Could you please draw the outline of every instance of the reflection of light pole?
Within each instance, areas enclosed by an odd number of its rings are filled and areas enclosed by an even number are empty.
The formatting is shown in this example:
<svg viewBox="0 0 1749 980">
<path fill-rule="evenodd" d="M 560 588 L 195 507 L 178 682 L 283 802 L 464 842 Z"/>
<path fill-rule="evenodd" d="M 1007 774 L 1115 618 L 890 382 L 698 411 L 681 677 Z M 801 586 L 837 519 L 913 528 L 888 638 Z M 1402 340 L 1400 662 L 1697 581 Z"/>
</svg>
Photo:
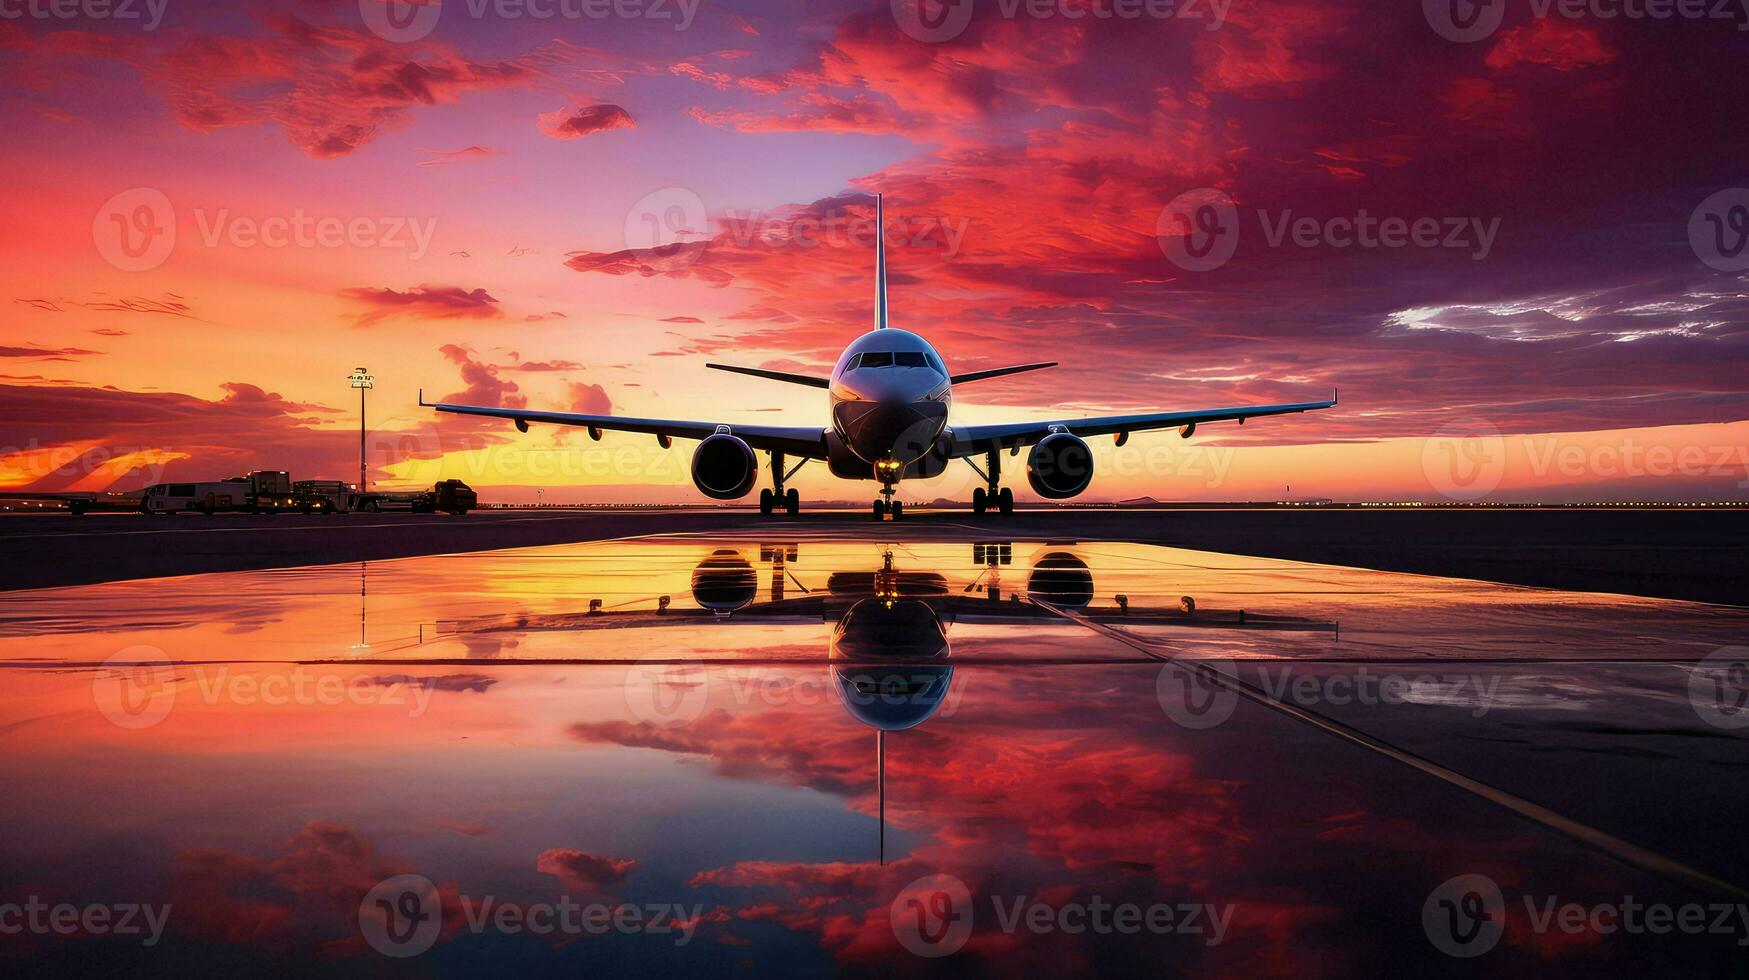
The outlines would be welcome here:
<svg viewBox="0 0 1749 980">
<path fill-rule="evenodd" d="M 366 489 L 366 454 L 365 445 L 366 441 L 365 418 L 365 391 L 374 387 L 374 376 L 367 373 L 366 367 L 358 367 L 349 378 L 352 388 L 360 390 L 360 478 L 358 482 L 358 490 L 361 495 Z"/>
<path fill-rule="evenodd" d="M 360 562 L 360 629 L 359 642 L 351 647 L 355 656 L 362 656 L 364 651 L 370 649 L 366 637 L 366 577 L 368 562 Z"/>
</svg>

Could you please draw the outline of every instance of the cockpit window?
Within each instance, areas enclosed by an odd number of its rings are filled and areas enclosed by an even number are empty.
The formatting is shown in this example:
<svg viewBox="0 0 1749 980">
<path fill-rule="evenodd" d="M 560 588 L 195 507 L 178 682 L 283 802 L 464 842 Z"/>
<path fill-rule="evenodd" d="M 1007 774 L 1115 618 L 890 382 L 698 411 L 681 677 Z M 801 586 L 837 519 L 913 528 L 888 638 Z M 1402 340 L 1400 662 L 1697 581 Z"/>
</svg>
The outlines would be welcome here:
<svg viewBox="0 0 1749 980">
<path fill-rule="evenodd" d="M 916 351 L 902 351 L 898 352 L 864 352 L 850 362 L 848 369 L 867 368 L 878 368 L 895 366 L 906 367 L 934 367 L 937 371 L 942 370 L 940 362 L 931 355 Z"/>
<path fill-rule="evenodd" d="M 926 353 L 929 365 L 937 371 L 946 374 L 945 369 L 939 358 L 934 353 Z"/>
</svg>

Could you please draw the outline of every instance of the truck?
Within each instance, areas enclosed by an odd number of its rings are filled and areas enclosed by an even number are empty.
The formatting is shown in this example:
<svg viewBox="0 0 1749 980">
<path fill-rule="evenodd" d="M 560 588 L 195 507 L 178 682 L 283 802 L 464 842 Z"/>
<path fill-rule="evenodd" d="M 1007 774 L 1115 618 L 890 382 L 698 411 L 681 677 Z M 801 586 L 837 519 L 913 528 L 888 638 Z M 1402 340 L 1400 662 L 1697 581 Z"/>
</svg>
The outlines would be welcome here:
<svg viewBox="0 0 1749 980">
<path fill-rule="evenodd" d="M 359 509 L 359 495 L 355 485 L 332 480 L 303 480 L 292 483 L 292 495 L 295 508 L 305 514 L 319 513 L 324 514 L 352 512 Z"/>
<path fill-rule="evenodd" d="M 139 510 L 147 514 L 169 514 L 193 512 L 209 515 L 230 511 L 270 514 L 292 509 L 295 504 L 287 471 L 256 470 L 244 476 L 218 481 L 158 484 L 147 488 L 140 497 Z"/>
<path fill-rule="evenodd" d="M 373 492 L 360 495 L 359 509 L 371 512 L 406 511 L 417 513 L 433 513 L 441 511 L 459 516 L 478 506 L 477 494 L 462 481 L 451 479 L 437 482 L 431 490 L 404 492 Z"/>
</svg>

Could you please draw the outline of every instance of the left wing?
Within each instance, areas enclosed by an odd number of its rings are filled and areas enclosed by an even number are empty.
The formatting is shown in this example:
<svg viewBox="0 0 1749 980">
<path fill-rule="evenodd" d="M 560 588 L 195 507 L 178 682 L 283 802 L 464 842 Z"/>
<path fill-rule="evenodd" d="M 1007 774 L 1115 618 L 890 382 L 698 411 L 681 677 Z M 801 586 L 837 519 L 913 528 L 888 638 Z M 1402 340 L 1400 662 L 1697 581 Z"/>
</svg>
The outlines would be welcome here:
<svg viewBox="0 0 1749 980">
<path fill-rule="evenodd" d="M 472 406 L 424 402 L 421 391 L 419 405 L 441 412 L 503 419 L 514 422 L 519 430 L 526 431 L 529 423 L 536 423 L 587 427 L 596 439 L 603 430 L 652 434 L 664 441 L 673 438 L 704 440 L 722 430 L 743 440 L 754 449 L 778 452 L 799 458 L 826 459 L 824 431 L 821 427 L 785 427 L 677 420 L 668 420 L 536 411 L 527 409 Z"/>
<path fill-rule="evenodd" d="M 952 427 L 951 457 L 960 457 L 1034 444 L 1057 430 L 1083 437 L 1169 428 L 1189 428 L 1208 422 L 1236 420 L 1243 424 L 1244 419 L 1325 409 L 1338 404 L 1334 391 L 1332 398 L 1324 401 L 1292 404 L 1249 406 L 1208 410 L 1125 415 L 1051 421 Z"/>
</svg>

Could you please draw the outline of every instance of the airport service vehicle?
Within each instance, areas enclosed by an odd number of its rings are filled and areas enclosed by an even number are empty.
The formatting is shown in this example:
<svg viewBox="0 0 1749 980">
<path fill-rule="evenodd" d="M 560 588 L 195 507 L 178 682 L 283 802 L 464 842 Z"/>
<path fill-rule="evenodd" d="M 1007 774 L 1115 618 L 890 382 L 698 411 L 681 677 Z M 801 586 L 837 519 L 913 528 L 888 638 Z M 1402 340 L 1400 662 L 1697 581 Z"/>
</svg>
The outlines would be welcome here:
<svg viewBox="0 0 1749 980">
<path fill-rule="evenodd" d="M 871 506 L 874 519 L 900 518 L 903 505 L 892 498 L 900 480 L 936 477 L 953 461 L 964 460 L 986 481 L 970 495 L 973 512 L 1012 512 L 1013 489 L 1001 485 L 1000 455 L 1031 447 L 1026 460 L 1026 479 L 1037 496 L 1054 500 L 1076 497 L 1091 484 L 1094 460 L 1088 437 L 1112 435 L 1120 447 L 1133 432 L 1174 428 L 1186 439 L 1202 424 L 1327 409 L 1337 404 L 1336 395 L 1325 401 L 965 426 L 948 423 L 953 386 L 1056 366 L 1054 360 L 954 374 L 922 335 L 889 326 L 883 206 L 878 196 L 873 329 L 850 342 L 827 377 L 711 363 L 705 367 L 826 390 L 829 425 L 795 427 L 547 412 L 518 408 L 425 403 L 420 392 L 420 404 L 435 411 L 506 419 L 525 433 L 531 423 L 584 426 L 595 440 L 608 430 L 654 435 L 664 449 L 677 437 L 698 440 L 690 465 L 696 489 L 715 500 L 745 497 L 759 480 L 758 450 L 768 453 L 772 487 L 760 490 L 761 513 L 799 512 L 798 494 L 784 483 L 808 460 L 823 460 L 836 478 L 878 481 L 881 495 Z"/>
<path fill-rule="evenodd" d="M 305 480 L 293 482 L 292 493 L 295 508 L 305 514 L 347 513 L 358 509 L 359 495 L 354 485 L 336 481 L 314 480 Z"/>
<path fill-rule="evenodd" d="M 478 506 L 477 494 L 461 480 L 445 480 L 438 483 L 429 491 L 367 493 L 361 496 L 360 509 L 371 512 L 400 511 L 419 513 L 433 513 L 441 511 L 456 515 L 462 515 Z"/>
<path fill-rule="evenodd" d="M 216 481 L 157 484 L 143 491 L 139 505 L 141 512 L 149 514 L 169 514 L 195 512 L 210 515 L 221 512 L 236 511 L 269 514 L 292 509 L 294 501 L 288 474 L 284 471 L 257 470 L 245 476 Z"/>
</svg>

